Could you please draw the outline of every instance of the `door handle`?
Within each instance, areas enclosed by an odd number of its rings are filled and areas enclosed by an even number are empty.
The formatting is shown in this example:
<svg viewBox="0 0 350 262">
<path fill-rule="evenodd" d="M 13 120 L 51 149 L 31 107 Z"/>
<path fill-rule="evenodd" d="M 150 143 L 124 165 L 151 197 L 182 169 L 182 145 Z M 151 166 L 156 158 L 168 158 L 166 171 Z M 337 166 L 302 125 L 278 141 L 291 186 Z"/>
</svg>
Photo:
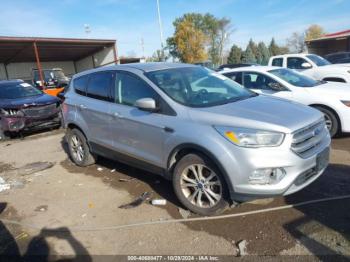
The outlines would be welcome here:
<svg viewBox="0 0 350 262">
<path fill-rule="evenodd" d="M 86 109 L 87 107 L 85 105 L 81 104 L 79 106 L 80 109 Z"/>
<path fill-rule="evenodd" d="M 120 113 L 116 112 L 112 114 L 114 115 L 113 116 L 117 118 L 123 118 L 123 117 Z"/>
</svg>

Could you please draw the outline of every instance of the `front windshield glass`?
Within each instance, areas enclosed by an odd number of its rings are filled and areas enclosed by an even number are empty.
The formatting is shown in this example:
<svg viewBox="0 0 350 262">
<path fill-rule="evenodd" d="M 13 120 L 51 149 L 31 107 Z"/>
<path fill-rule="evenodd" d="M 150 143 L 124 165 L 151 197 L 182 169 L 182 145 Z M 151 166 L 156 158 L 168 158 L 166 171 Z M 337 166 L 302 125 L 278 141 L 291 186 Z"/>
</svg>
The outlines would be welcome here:
<svg viewBox="0 0 350 262">
<path fill-rule="evenodd" d="M 276 69 L 268 71 L 270 73 L 282 79 L 292 85 L 299 87 L 313 87 L 322 83 L 306 76 L 300 74 L 292 70 L 288 69 L 280 68 L 282 69 Z"/>
<path fill-rule="evenodd" d="M 27 83 L 15 83 L 11 84 L 5 85 L 0 85 L 0 99 L 14 99 L 35 96 L 42 94 L 42 92 L 34 87 Z"/>
<path fill-rule="evenodd" d="M 177 102 L 192 107 L 206 107 L 228 103 L 248 98 L 256 95 L 256 94 L 244 88 L 235 82 L 224 76 L 216 73 L 210 70 L 205 69 L 201 67 L 187 67 L 185 68 L 176 68 L 150 72 L 145 74 L 149 79 L 166 93 L 170 97 Z"/>
<path fill-rule="evenodd" d="M 63 72 L 64 71 L 59 70 L 55 70 L 53 71 L 56 78 L 65 78 L 65 76 Z"/>
<path fill-rule="evenodd" d="M 332 64 L 327 60 L 319 56 L 315 55 L 307 55 L 306 57 L 310 59 L 312 61 L 318 66 L 322 66 L 329 65 Z"/>
</svg>

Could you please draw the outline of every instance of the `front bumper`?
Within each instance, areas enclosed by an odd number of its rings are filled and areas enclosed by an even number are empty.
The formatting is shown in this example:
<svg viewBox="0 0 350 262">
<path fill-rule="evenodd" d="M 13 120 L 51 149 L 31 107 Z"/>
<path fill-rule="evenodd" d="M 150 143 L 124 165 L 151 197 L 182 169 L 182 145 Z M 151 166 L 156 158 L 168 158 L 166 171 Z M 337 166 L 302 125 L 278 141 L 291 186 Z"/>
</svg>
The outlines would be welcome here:
<svg viewBox="0 0 350 262">
<path fill-rule="evenodd" d="M 61 121 L 60 117 L 58 112 L 54 114 L 49 116 L 37 118 L 31 117 L 1 117 L 0 122 L 1 120 L 1 128 L 3 131 L 14 132 L 24 131 L 31 130 L 36 130 L 48 128 L 53 127 L 60 125 Z"/>
<path fill-rule="evenodd" d="M 261 148 L 239 148 L 233 144 L 227 145 L 232 148 L 226 152 L 230 152 L 224 155 L 220 160 L 223 165 L 225 170 L 233 185 L 230 193 L 233 200 L 242 201 L 249 199 L 292 194 L 311 184 L 314 181 L 324 172 L 325 168 L 321 170 L 316 170 L 316 161 L 318 155 L 329 148 L 331 140 L 328 135 L 320 144 L 317 151 L 311 156 L 307 158 L 303 158 L 299 156 L 291 150 L 290 145 L 291 137 L 286 137 L 286 141 L 279 147 Z M 273 184 L 251 184 L 248 177 L 256 170 L 267 168 L 284 168 L 285 174 L 281 180 Z"/>
</svg>

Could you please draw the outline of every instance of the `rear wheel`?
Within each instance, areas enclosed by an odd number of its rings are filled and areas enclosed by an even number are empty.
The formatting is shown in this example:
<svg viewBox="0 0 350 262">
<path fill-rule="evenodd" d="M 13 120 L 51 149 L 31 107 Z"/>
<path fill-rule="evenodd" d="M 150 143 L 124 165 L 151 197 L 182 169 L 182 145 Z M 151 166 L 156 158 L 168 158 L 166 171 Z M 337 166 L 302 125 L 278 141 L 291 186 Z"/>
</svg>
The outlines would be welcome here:
<svg viewBox="0 0 350 262">
<path fill-rule="evenodd" d="M 76 129 L 68 129 L 66 136 L 67 141 L 68 145 L 69 153 L 71 159 L 76 165 L 81 166 L 87 166 L 91 165 L 95 163 L 95 158 L 91 152 L 86 139 L 84 135 L 80 130 Z"/>
<path fill-rule="evenodd" d="M 340 130 L 340 124 L 338 119 L 334 112 L 324 107 L 319 106 L 315 106 L 315 108 L 322 112 L 324 115 L 326 125 L 330 133 L 331 137 L 334 137 Z"/>
<path fill-rule="evenodd" d="M 202 215 L 212 215 L 221 213 L 228 207 L 227 194 L 227 188 L 224 180 L 221 174 L 211 160 L 204 156 L 195 154 L 188 154 L 181 159 L 175 166 L 173 177 L 173 186 L 176 194 L 182 204 L 195 213 Z"/>
</svg>

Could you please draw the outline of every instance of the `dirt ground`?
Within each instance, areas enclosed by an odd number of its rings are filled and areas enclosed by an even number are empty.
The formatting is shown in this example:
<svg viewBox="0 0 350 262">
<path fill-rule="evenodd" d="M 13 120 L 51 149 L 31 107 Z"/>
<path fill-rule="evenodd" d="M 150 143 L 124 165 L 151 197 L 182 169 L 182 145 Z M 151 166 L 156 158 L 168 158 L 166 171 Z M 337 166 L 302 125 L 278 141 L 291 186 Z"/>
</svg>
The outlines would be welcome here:
<svg viewBox="0 0 350 262">
<path fill-rule="evenodd" d="M 350 255 L 350 198 L 306 205 L 277 211 L 213 220 L 172 223 L 161 223 L 166 220 L 186 217 L 193 218 L 198 217 L 184 211 L 174 195 L 170 182 L 149 173 L 110 160 L 100 159 L 97 164 L 86 168 L 77 167 L 68 160 L 62 130 L 27 137 L 23 140 L 18 139 L 7 142 L 0 143 L 0 175 L 12 188 L 0 192 L 0 255 L 16 254 L 24 257 L 33 254 L 50 255 L 50 259 L 63 255 L 72 258 L 77 255 L 84 255 L 84 260 L 90 260 L 98 255 L 222 255 L 235 256 L 242 254 L 237 246 L 246 246 L 246 254 L 270 256 L 283 255 L 285 259 L 291 255 L 309 256 L 302 258 L 322 259 L 324 255 L 337 255 L 337 259 L 347 259 Z M 291 196 L 245 203 L 229 210 L 224 214 L 232 214 L 329 197 L 350 195 L 350 135 L 333 139 L 330 165 L 323 176 L 307 188 Z M 151 199 L 167 199 L 166 206 L 153 206 L 147 201 L 138 207 L 130 209 L 122 209 L 118 207 L 140 196 L 144 192 L 151 192 Z M 151 225 L 136 225 L 122 228 L 117 226 L 141 223 L 144 222 L 156 222 Z M 53 167 L 45 166 L 47 162 L 53 163 Z"/>
</svg>

